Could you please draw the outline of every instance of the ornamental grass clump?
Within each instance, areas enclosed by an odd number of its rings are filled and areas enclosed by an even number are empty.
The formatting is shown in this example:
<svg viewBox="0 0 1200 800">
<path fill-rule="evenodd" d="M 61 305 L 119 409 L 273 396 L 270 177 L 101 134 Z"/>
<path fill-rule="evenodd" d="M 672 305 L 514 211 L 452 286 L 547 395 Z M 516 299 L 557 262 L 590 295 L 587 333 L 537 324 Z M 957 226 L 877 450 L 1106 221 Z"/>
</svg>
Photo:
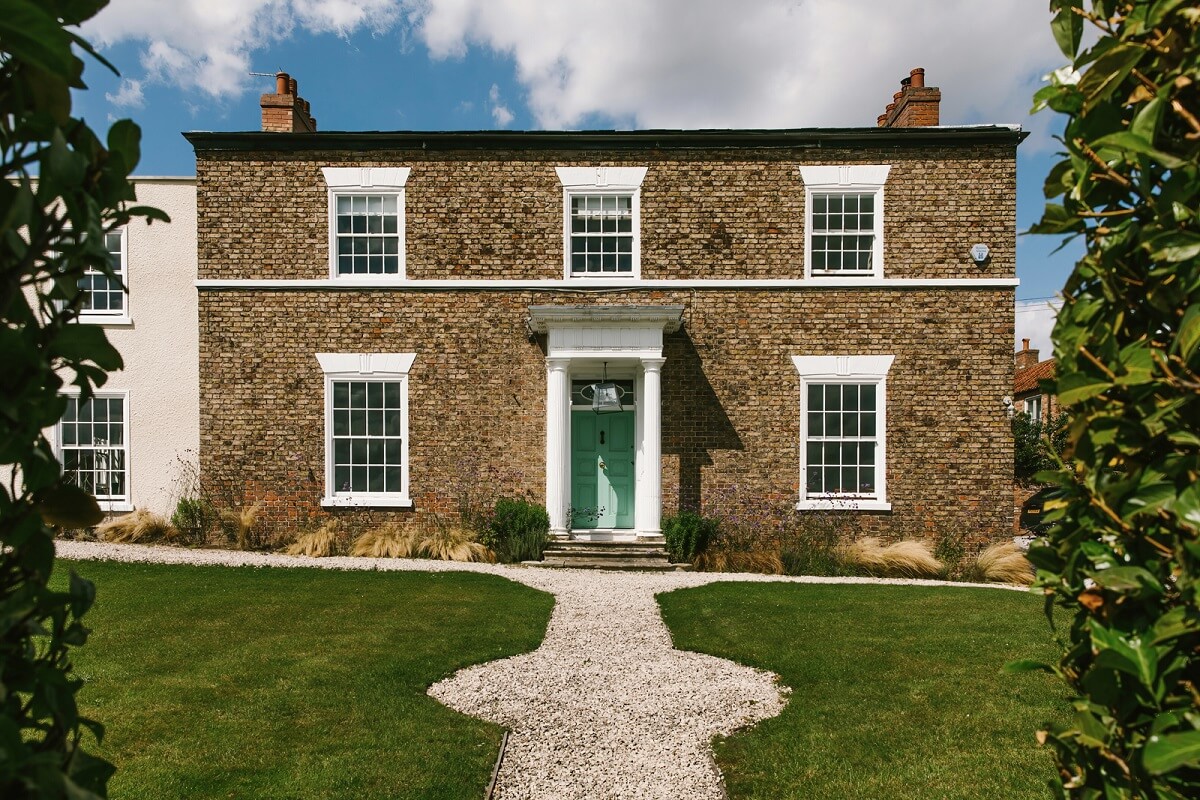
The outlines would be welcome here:
<svg viewBox="0 0 1200 800">
<path fill-rule="evenodd" d="M 999 542 L 991 545 L 979 554 L 965 569 L 963 578 L 970 581 L 1000 583 L 1022 585 L 1030 585 L 1035 577 L 1033 567 L 1023 551 L 1014 542 Z"/>
<path fill-rule="evenodd" d="M 419 527 L 420 534 L 417 555 L 431 559 L 464 562 L 495 562 L 495 556 L 489 548 L 476 540 L 474 533 L 467 528 L 440 520 L 436 520 L 432 523 Z"/>
<path fill-rule="evenodd" d="M 103 541 L 121 543 L 167 543 L 180 539 L 180 532 L 164 517 L 143 509 L 139 509 L 99 525 L 96 529 L 97 536 Z"/>
<path fill-rule="evenodd" d="M 256 530 L 261 504 L 256 503 L 236 510 L 228 510 L 221 513 L 220 522 L 222 530 L 239 551 L 249 549 L 257 545 Z"/>
<path fill-rule="evenodd" d="M 365 532 L 355 539 L 350 548 L 350 555 L 358 557 L 381 558 L 408 558 L 417 556 L 420 548 L 420 531 L 414 526 L 406 526 L 396 521 L 390 521 Z"/>
<path fill-rule="evenodd" d="M 335 520 L 329 520 L 316 529 L 302 534 L 284 551 L 289 555 L 305 556 L 317 558 L 339 555 L 341 551 L 341 527 L 339 522 Z"/>
<path fill-rule="evenodd" d="M 865 537 L 841 547 L 841 557 L 846 564 L 873 577 L 908 578 L 937 578 L 945 571 L 942 563 L 935 558 L 929 546 L 922 541 L 906 540 L 885 545 L 876 537 Z"/>
</svg>

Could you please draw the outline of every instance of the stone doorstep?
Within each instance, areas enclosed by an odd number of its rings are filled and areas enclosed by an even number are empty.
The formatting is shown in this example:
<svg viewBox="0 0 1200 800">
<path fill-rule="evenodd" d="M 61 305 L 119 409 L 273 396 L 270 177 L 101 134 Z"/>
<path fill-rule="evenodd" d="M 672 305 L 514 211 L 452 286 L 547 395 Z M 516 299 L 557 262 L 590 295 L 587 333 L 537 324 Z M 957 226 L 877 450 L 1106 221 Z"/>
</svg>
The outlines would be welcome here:
<svg viewBox="0 0 1200 800">
<path fill-rule="evenodd" d="M 671 564 L 667 552 L 660 542 L 618 541 L 592 541 L 564 540 L 552 542 L 544 552 L 543 561 L 531 561 L 523 562 L 525 566 L 594 569 L 663 571 L 690 570 L 691 564 Z"/>
</svg>

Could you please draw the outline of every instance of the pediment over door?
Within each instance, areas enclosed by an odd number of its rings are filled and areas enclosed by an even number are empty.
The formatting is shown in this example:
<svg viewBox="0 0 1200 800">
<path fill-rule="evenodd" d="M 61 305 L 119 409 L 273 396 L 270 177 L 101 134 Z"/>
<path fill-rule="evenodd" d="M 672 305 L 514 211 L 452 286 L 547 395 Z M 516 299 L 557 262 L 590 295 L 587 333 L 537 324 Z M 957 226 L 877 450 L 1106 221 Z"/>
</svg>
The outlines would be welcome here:
<svg viewBox="0 0 1200 800">
<path fill-rule="evenodd" d="M 664 333 L 676 332 L 682 324 L 683 305 L 668 306 L 533 306 L 529 307 L 531 331 L 548 335 L 548 357 L 586 357 L 590 355 L 625 355 L 641 357 L 661 356 Z"/>
</svg>

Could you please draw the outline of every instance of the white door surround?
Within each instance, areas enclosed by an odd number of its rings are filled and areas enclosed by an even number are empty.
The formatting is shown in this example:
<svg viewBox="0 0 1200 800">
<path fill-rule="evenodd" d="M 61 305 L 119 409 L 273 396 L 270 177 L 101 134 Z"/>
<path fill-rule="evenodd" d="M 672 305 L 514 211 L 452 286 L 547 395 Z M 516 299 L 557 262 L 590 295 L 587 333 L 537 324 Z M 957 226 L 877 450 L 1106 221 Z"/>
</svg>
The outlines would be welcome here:
<svg viewBox="0 0 1200 800">
<path fill-rule="evenodd" d="M 569 538 L 570 448 L 571 376 L 598 377 L 606 363 L 610 375 L 632 374 L 635 381 L 635 521 L 633 530 L 589 532 L 586 536 L 600 538 L 661 538 L 661 370 L 665 360 L 662 354 L 662 334 L 677 331 L 682 323 L 683 306 L 529 306 L 531 331 L 547 335 L 546 464 L 546 502 L 552 538 Z"/>
</svg>

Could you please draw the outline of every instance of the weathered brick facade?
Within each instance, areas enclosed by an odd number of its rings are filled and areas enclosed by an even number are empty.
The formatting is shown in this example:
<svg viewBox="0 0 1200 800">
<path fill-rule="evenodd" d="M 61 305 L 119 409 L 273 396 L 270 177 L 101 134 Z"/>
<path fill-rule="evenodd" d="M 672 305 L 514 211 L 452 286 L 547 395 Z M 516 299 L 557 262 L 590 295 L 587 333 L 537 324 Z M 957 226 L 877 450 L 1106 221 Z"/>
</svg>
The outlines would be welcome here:
<svg viewBox="0 0 1200 800">
<path fill-rule="evenodd" d="M 662 395 L 663 504 L 665 513 L 731 491 L 783 509 L 794 507 L 799 489 L 799 381 L 793 355 L 894 354 L 887 386 L 887 489 L 891 512 L 855 512 L 862 529 L 890 537 L 954 530 L 973 541 L 1012 535 L 1012 443 L 1001 398 L 1012 391 L 1013 288 L 999 281 L 1015 275 L 1015 146 L 1021 135 L 999 128 L 993 137 L 876 135 L 874 140 L 714 147 L 631 146 L 548 149 L 533 137 L 496 147 L 420 147 L 409 138 L 362 153 L 325 145 L 321 134 L 282 137 L 287 146 L 270 151 L 261 136 L 245 135 L 245 148 L 195 137 L 199 204 L 201 467 L 208 479 L 235 483 L 266 504 L 273 518 L 298 526 L 324 513 L 324 382 L 317 352 L 416 352 L 409 380 L 409 459 L 414 510 L 333 511 L 371 517 L 452 509 L 465 475 L 480 469 L 498 490 L 541 498 L 545 492 L 546 374 L 544 337 L 527 336 L 530 305 L 683 305 L 683 328 L 664 337 Z M 562 280 L 564 199 L 555 166 L 647 166 L 641 193 L 641 278 L 647 280 L 804 278 L 804 189 L 797 167 L 812 164 L 890 164 L 884 211 L 884 278 L 993 279 L 973 285 L 843 287 L 638 287 L 576 293 L 558 286 L 468 290 L 443 287 L 338 288 L 236 285 L 236 280 L 329 278 L 328 197 L 321 166 L 407 166 L 412 170 L 405 189 L 407 279 Z M 967 251 L 976 241 L 989 244 L 991 258 L 977 266 Z"/>
</svg>

